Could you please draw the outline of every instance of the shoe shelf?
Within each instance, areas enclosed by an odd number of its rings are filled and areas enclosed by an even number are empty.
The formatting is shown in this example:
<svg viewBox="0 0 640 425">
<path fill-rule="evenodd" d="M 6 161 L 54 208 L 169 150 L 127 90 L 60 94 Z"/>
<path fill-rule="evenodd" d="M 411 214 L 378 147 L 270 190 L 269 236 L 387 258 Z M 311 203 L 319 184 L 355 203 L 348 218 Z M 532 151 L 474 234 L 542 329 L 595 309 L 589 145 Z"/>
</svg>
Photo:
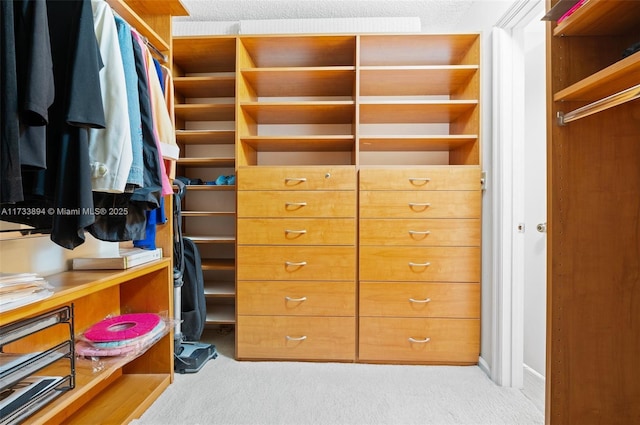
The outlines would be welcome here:
<svg viewBox="0 0 640 425">
<path fill-rule="evenodd" d="M 235 214 L 236 192 L 235 178 L 236 100 L 236 36 L 189 36 L 174 37 L 173 44 L 174 54 L 176 138 L 181 147 L 181 157 L 177 162 L 178 175 L 215 184 L 188 185 L 182 211 L 183 233 L 197 244 L 200 254 L 206 288 L 217 288 L 223 282 L 235 282 Z M 235 288 L 226 284 L 221 296 L 207 295 L 207 324 L 215 324 L 214 317 L 225 316 L 224 323 L 234 323 L 234 313 L 227 310 L 235 304 Z"/>
<path fill-rule="evenodd" d="M 235 236 L 228 236 L 222 235 L 218 236 L 214 235 L 195 235 L 187 234 L 185 236 L 192 240 L 197 244 L 224 244 L 235 243 Z"/>
<path fill-rule="evenodd" d="M 479 65 L 439 65 L 417 66 L 360 66 L 360 96 L 404 96 L 433 95 L 447 95 L 458 91 L 466 86 L 479 69 Z"/>
<path fill-rule="evenodd" d="M 174 89 L 179 92 L 183 96 L 187 98 L 197 98 L 234 97 L 235 89 L 235 74 L 226 75 L 197 76 L 189 77 L 176 77 L 174 80 Z"/>
<path fill-rule="evenodd" d="M 188 104 L 176 104 L 174 109 L 176 118 L 185 121 L 233 121 L 235 114 L 235 107 L 233 103 L 207 104 L 202 104 L 190 103 Z"/>
<path fill-rule="evenodd" d="M 293 136 L 242 136 L 242 143 L 256 150 L 267 152 L 290 151 L 297 151 L 301 152 L 306 151 L 320 152 L 327 151 L 351 151 L 353 148 L 355 137 L 352 135 L 297 135 Z"/>
<path fill-rule="evenodd" d="M 211 130 L 176 130 L 176 138 L 178 143 L 184 145 L 233 144 L 235 143 L 235 130 L 219 130 L 213 129 Z"/>
<path fill-rule="evenodd" d="M 341 96 L 349 98 L 353 98 L 355 79 L 355 67 L 350 66 L 342 67 L 315 67 L 255 68 L 245 69 L 241 71 L 242 76 L 257 97 L 280 97 L 321 96 Z"/>
<path fill-rule="evenodd" d="M 201 185 L 188 185 L 187 188 L 188 191 L 196 191 L 200 192 L 201 191 L 206 192 L 229 191 L 235 191 L 235 185 L 212 185 L 205 184 Z M 182 211 L 182 216 L 189 216 L 195 211 Z"/>
<path fill-rule="evenodd" d="M 391 151 L 448 151 L 457 149 L 469 144 L 477 143 L 478 135 L 435 135 L 431 136 L 417 135 L 384 135 L 372 135 L 370 136 L 361 136 L 359 139 L 359 148 L 360 152 Z"/>
<path fill-rule="evenodd" d="M 188 157 L 186 158 L 179 158 L 177 161 L 178 166 L 191 167 L 205 167 L 209 168 L 214 167 L 225 167 L 232 168 L 235 163 L 235 159 L 232 157 Z"/>
</svg>

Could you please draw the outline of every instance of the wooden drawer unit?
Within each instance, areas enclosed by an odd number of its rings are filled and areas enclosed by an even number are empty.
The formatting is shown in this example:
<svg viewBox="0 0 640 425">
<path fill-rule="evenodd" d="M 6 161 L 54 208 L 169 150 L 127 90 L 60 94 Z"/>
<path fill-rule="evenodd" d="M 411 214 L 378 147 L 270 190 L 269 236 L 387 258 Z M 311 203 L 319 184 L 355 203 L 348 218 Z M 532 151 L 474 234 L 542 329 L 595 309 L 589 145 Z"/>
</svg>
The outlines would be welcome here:
<svg viewBox="0 0 640 425">
<path fill-rule="evenodd" d="M 409 167 L 400 169 L 394 168 L 364 168 L 360 169 L 359 186 L 361 190 L 412 190 L 422 191 L 445 190 L 459 190 L 468 191 L 481 190 L 481 172 L 479 167 L 450 167 Z"/>
<path fill-rule="evenodd" d="M 237 288 L 238 314 L 245 315 L 296 315 L 319 316 L 342 316 L 353 317 L 355 313 L 355 297 L 356 291 L 354 282 L 305 282 L 295 281 L 291 282 L 255 281 L 240 281 Z"/>
<path fill-rule="evenodd" d="M 355 242 L 356 228 L 355 218 L 312 218 L 308 219 L 268 218 L 242 218 L 238 220 L 237 244 L 268 245 L 342 245 L 353 246 Z"/>
<path fill-rule="evenodd" d="M 241 331 L 237 333 L 237 358 L 242 359 L 265 359 L 330 360 L 353 361 L 355 356 L 356 330 L 355 317 L 302 317 L 280 316 L 245 316 L 239 315 L 237 325 Z"/>
<path fill-rule="evenodd" d="M 278 191 L 237 191 L 237 197 L 238 201 L 237 212 L 238 217 L 269 217 L 273 218 L 296 217 L 356 217 L 356 199 L 354 191 L 300 191 L 296 192 Z"/>
<path fill-rule="evenodd" d="M 237 250 L 238 267 L 237 274 L 237 280 L 306 280 L 355 281 L 356 259 L 354 247 L 282 246 L 264 246 L 238 245 Z"/>
<path fill-rule="evenodd" d="M 280 359 L 354 361 L 356 354 L 356 281 L 357 259 L 356 252 L 357 208 L 356 175 L 354 166 L 257 166 L 238 168 L 237 239 L 237 357 L 249 359 Z"/>
<path fill-rule="evenodd" d="M 429 247 L 425 248 L 405 247 L 394 247 L 360 246 L 360 281 L 401 281 L 464 282 L 480 282 L 480 247 Z"/>
<path fill-rule="evenodd" d="M 359 292 L 359 316 L 410 317 L 470 318 L 480 318 L 480 283 L 413 283 L 393 282 L 361 282 Z"/>
<path fill-rule="evenodd" d="M 342 167 L 336 166 L 323 167 L 315 166 L 291 166 L 281 167 L 261 166 L 259 167 L 239 167 L 238 172 L 238 190 L 275 190 L 279 191 L 286 190 L 347 190 L 354 191 L 356 187 L 356 180 L 355 167 L 349 166 Z"/>
<path fill-rule="evenodd" d="M 359 324 L 359 357 L 360 361 L 453 364 L 477 364 L 480 346 L 480 332 L 479 319 L 406 318 L 361 317 Z"/>
<path fill-rule="evenodd" d="M 480 246 L 481 227 L 479 219 L 360 219 L 359 238 L 361 245 L 423 246 Z"/>
<path fill-rule="evenodd" d="M 479 218 L 481 209 L 481 191 L 360 191 L 360 218 L 441 218 L 445 219 L 456 218 Z"/>
</svg>

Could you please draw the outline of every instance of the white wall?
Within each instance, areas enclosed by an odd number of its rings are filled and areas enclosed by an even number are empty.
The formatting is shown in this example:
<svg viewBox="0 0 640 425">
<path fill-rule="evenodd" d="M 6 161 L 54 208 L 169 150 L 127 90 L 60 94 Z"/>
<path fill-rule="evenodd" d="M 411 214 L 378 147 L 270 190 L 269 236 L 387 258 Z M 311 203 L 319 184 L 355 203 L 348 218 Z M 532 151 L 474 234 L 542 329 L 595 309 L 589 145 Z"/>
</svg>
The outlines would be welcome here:
<svg viewBox="0 0 640 425">
<path fill-rule="evenodd" d="M 31 272 L 45 276 L 65 271 L 71 269 L 71 259 L 75 257 L 105 255 L 116 255 L 118 251 L 118 243 L 100 241 L 92 237 L 89 233 L 85 233 L 86 242 L 73 250 L 68 250 L 59 246 L 51 241 L 48 235 L 7 240 L 0 240 L 0 272 L 10 273 Z"/>
</svg>

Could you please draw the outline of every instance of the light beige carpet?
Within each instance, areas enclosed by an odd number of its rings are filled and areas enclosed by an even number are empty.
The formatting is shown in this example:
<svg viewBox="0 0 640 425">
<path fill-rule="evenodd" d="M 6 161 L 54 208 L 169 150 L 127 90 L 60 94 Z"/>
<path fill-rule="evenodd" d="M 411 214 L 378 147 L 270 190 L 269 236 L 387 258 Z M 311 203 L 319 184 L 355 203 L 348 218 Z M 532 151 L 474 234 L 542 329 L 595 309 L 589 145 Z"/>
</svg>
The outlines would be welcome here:
<svg viewBox="0 0 640 425">
<path fill-rule="evenodd" d="M 215 344 L 220 357 L 210 361 L 196 374 L 175 374 L 175 381 L 134 425 L 256 424 L 265 425 L 356 425 L 454 424 L 469 425 L 538 425 L 544 423 L 543 414 L 519 390 L 497 386 L 477 367 L 373 365 L 367 364 L 295 362 L 240 362 L 233 359 L 234 333 L 223 333 L 213 330 L 202 338 Z"/>
</svg>

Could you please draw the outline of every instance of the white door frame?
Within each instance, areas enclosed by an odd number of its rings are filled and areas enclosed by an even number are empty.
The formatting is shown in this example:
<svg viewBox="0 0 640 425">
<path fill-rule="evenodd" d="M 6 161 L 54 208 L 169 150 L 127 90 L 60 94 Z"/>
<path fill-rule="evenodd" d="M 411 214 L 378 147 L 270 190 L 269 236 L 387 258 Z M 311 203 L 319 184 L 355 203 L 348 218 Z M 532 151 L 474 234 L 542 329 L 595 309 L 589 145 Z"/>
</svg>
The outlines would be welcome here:
<svg viewBox="0 0 640 425">
<path fill-rule="evenodd" d="M 492 156 L 494 192 L 492 206 L 494 213 L 492 219 L 493 238 L 492 259 L 493 290 L 492 329 L 492 356 L 491 379 L 499 385 L 519 388 L 523 387 L 524 307 L 523 299 L 524 285 L 524 239 L 518 228 L 519 223 L 523 223 L 524 151 L 524 64 L 522 30 L 541 10 L 542 0 L 518 0 L 507 12 L 492 30 L 493 50 L 492 110 L 493 150 Z"/>
</svg>

